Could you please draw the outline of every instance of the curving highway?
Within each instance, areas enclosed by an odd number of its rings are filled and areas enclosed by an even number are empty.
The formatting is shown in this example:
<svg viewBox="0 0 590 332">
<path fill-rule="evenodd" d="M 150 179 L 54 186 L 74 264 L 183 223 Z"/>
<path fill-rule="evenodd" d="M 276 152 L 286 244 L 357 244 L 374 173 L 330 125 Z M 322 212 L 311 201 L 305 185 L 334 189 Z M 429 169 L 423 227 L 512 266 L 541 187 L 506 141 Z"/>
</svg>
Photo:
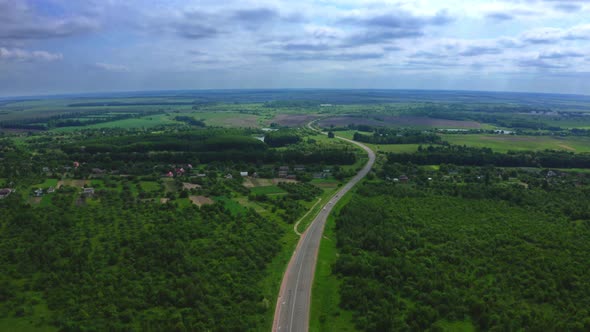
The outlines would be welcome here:
<svg viewBox="0 0 590 332">
<path fill-rule="evenodd" d="M 273 326 L 273 332 L 291 332 L 308 331 L 310 306 L 311 302 L 311 292 L 319 247 L 326 220 L 336 202 L 355 185 L 369 173 L 375 161 L 375 154 L 371 149 L 360 143 L 341 137 L 337 138 L 359 146 L 367 152 L 369 159 L 365 166 L 328 201 L 301 237 L 288 265 L 283 278 L 276 305 Z M 313 129 L 310 122 L 308 127 Z"/>
</svg>

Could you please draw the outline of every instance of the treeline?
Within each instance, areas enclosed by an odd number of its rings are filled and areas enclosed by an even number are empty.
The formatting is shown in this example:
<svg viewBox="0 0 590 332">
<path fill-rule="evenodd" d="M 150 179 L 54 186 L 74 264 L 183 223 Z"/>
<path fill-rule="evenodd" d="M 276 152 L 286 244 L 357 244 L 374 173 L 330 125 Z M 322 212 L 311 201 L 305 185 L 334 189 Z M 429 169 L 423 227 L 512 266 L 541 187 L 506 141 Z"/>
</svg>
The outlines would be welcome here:
<svg viewBox="0 0 590 332">
<path fill-rule="evenodd" d="M 271 147 L 282 147 L 300 142 L 301 140 L 300 136 L 293 130 L 280 130 L 276 131 L 270 131 L 265 134 L 264 142 Z"/>
<path fill-rule="evenodd" d="M 320 147 L 304 150 L 295 146 L 279 150 L 269 148 L 267 144 L 249 136 L 249 131 L 237 131 L 207 130 L 175 133 L 171 134 L 144 134 L 104 138 L 88 140 L 62 145 L 61 148 L 72 161 L 83 161 L 97 167 L 109 169 L 113 169 L 124 164 L 135 164 L 148 163 L 147 169 L 158 163 L 206 163 L 215 162 L 309 164 L 351 165 L 357 160 L 353 149 L 329 148 Z M 145 167 L 137 171 L 146 171 Z"/>
<path fill-rule="evenodd" d="M 53 128 L 77 126 L 84 126 L 113 121 L 159 114 L 163 113 L 160 111 L 144 111 L 131 113 L 127 112 L 115 113 L 111 110 L 100 110 L 102 111 L 72 112 L 64 113 L 47 117 L 35 117 L 26 119 L 10 120 L 0 121 L 0 128 L 34 130 L 45 130 Z"/>
<path fill-rule="evenodd" d="M 188 116 L 176 116 L 175 119 L 176 121 L 183 122 L 187 123 L 189 125 L 199 127 L 206 127 L 206 123 L 201 120 L 198 120 L 192 117 Z"/>
<path fill-rule="evenodd" d="M 77 193 L 63 189 L 54 194 L 51 205 L 44 208 L 35 208 L 23 203 L 14 195 L 0 201 L 2 216 L 0 222 L 0 317 L 33 317 L 39 303 L 47 304 L 49 310 L 37 324 L 50 324 L 63 331 L 226 331 L 260 330 L 263 315 L 270 309 L 271 300 L 261 297 L 260 281 L 264 276 L 265 267 L 279 250 L 282 231 L 278 225 L 263 218 L 251 209 L 234 215 L 217 203 L 209 206 L 178 209 L 174 205 L 133 201 L 112 191 L 99 191 L 100 205 L 76 201 Z"/>
<path fill-rule="evenodd" d="M 303 200 L 310 201 L 314 199 L 314 198 L 322 193 L 322 190 L 318 187 L 312 184 L 306 183 L 289 183 L 283 182 L 278 184 L 278 186 L 288 192 L 291 198 L 297 200 Z"/>
<path fill-rule="evenodd" d="M 493 165 L 503 167 L 535 167 L 558 168 L 590 168 L 590 154 L 576 154 L 571 152 L 546 150 L 542 151 L 511 152 L 505 153 L 498 153 L 489 148 L 482 148 L 453 145 L 442 145 L 438 146 L 419 147 L 417 152 L 413 153 L 394 153 L 388 154 L 388 161 L 391 163 L 410 163 L 421 165 L 453 164 L 457 165 L 476 166 Z"/>
<path fill-rule="evenodd" d="M 549 125 L 537 120 L 531 119 L 531 116 L 519 114 L 534 112 L 551 112 L 551 110 L 525 106 L 495 105 L 490 105 L 470 106 L 470 107 L 458 105 L 431 105 L 421 107 L 414 111 L 413 115 L 420 115 L 434 118 L 450 120 L 461 120 L 459 121 L 470 120 L 486 123 L 491 123 L 501 127 L 520 129 L 559 131 L 563 129 L 561 127 Z"/>
<path fill-rule="evenodd" d="M 425 132 L 417 130 L 403 130 L 381 129 L 375 129 L 373 135 L 367 135 L 355 132 L 353 139 L 360 142 L 376 144 L 416 144 L 420 143 L 429 144 L 438 144 L 442 143 L 441 137 L 435 133 Z"/>
<path fill-rule="evenodd" d="M 353 311 L 353 319 L 358 329 L 365 331 L 440 331 L 447 321 L 471 329 L 486 331 L 515 331 L 520 330 L 543 331 L 585 331 L 590 329 L 590 283 L 586 277 L 590 264 L 590 224 L 576 212 L 558 208 L 562 204 L 584 206 L 590 197 L 589 190 L 531 192 L 517 187 L 503 187 L 503 191 L 515 191 L 499 198 L 493 187 L 477 186 L 478 197 L 465 198 L 461 186 L 455 186 L 457 193 L 449 195 L 453 189 L 443 189 L 444 195 L 423 187 L 382 184 L 366 184 L 336 218 L 336 232 L 339 255 L 333 271 L 341 280 L 341 307 Z"/>
</svg>

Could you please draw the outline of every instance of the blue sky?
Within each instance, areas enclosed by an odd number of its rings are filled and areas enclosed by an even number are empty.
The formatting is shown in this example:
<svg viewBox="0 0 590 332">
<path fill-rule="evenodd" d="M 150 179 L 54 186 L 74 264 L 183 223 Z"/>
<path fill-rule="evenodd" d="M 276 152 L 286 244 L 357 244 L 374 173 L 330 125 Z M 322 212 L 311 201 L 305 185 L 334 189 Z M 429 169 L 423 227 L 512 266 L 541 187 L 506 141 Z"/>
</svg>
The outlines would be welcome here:
<svg viewBox="0 0 590 332">
<path fill-rule="evenodd" d="M 322 0 L 314 1 L 217 0 L 183 1 L 145 0 L 35 0 L 0 0 L 0 96 L 90 92 L 184 89 L 255 88 L 387 88 L 525 91 L 590 94 L 590 0 L 555 0 L 439 1 L 427 0 L 405 1 Z"/>
</svg>

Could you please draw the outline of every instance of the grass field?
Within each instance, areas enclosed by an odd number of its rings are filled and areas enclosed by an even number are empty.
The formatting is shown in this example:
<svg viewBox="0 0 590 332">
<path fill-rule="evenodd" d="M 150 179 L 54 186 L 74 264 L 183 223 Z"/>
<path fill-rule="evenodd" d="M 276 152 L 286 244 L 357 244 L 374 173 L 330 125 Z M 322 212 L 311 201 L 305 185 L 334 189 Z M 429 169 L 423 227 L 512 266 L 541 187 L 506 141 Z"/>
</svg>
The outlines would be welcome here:
<svg viewBox="0 0 590 332">
<path fill-rule="evenodd" d="M 50 187 L 52 187 L 56 188 L 58 183 L 58 180 L 56 179 L 47 179 L 42 183 L 33 185 L 31 188 L 34 189 L 40 188 L 45 190 L 46 189 Z"/>
<path fill-rule="evenodd" d="M 251 188 L 252 192 L 258 195 L 265 195 L 282 194 L 286 194 L 286 191 L 285 191 L 281 188 L 277 186 L 263 186 L 261 187 L 257 187 Z"/>
<path fill-rule="evenodd" d="M 157 182 L 153 181 L 141 181 L 140 183 L 141 189 L 147 192 L 158 191 L 161 189 L 161 185 Z"/>
<path fill-rule="evenodd" d="M 524 136 L 502 135 L 482 135 L 474 134 L 454 135 L 442 134 L 443 140 L 447 141 L 452 144 L 472 146 L 475 147 L 488 147 L 497 152 L 506 152 L 510 150 L 517 151 L 533 151 L 549 149 L 558 150 L 562 150 L 579 153 L 584 152 L 590 152 L 590 137 L 577 137 L 573 136 L 563 137 L 541 136 Z"/>
<path fill-rule="evenodd" d="M 85 129 L 114 128 L 121 128 L 125 129 L 130 128 L 149 128 L 158 126 L 163 125 L 180 124 L 180 122 L 173 120 L 171 115 L 165 114 L 158 114 L 144 117 L 134 118 L 114 121 L 95 124 L 85 126 L 65 127 L 53 129 L 52 131 L 69 131 Z"/>
</svg>

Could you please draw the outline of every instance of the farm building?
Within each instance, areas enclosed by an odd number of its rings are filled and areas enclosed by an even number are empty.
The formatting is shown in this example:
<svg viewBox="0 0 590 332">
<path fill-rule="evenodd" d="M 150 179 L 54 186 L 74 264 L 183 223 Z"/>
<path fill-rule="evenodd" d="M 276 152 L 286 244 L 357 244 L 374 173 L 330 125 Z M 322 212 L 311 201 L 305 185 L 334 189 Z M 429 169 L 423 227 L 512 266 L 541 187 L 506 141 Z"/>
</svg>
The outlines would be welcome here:
<svg viewBox="0 0 590 332">
<path fill-rule="evenodd" d="M 84 188 L 82 194 L 87 197 L 90 196 L 94 195 L 95 191 L 94 188 Z"/>
<path fill-rule="evenodd" d="M 6 188 L 2 188 L 4 189 L 0 189 L 0 199 L 2 199 L 8 196 L 12 193 L 12 189 Z"/>
</svg>

